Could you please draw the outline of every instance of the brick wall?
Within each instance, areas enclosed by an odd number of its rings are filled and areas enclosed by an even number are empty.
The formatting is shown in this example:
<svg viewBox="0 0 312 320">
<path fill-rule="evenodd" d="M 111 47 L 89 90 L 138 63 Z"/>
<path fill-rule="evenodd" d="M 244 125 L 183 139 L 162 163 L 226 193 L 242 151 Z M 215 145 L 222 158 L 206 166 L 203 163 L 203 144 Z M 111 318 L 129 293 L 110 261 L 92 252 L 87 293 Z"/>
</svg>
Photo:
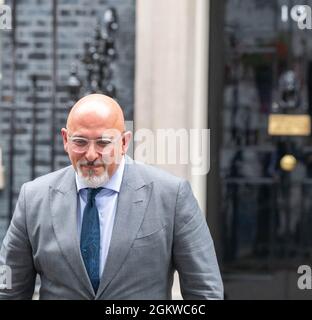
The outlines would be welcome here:
<svg viewBox="0 0 312 320">
<path fill-rule="evenodd" d="M 37 176 L 47 173 L 51 171 L 51 148 L 52 132 L 51 121 L 53 98 L 52 100 L 53 46 L 52 38 L 53 30 L 52 1 L 42 0 L 17 0 L 16 33 L 16 55 L 17 59 L 15 75 L 16 87 L 14 105 L 16 109 L 15 132 L 15 146 L 16 154 L 14 158 L 14 206 L 21 186 L 25 182 L 31 179 L 32 117 L 32 88 L 31 75 L 35 74 L 39 77 L 37 95 L 37 102 L 38 110 L 37 114 L 36 153 L 37 164 L 35 170 Z M 119 29 L 116 36 L 116 45 L 118 57 L 113 66 L 114 73 L 113 82 L 117 89 L 117 98 L 124 110 L 127 120 L 133 120 L 134 84 L 134 62 L 135 0 L 58 0 L 57 40 L 58 44 L 57 57 L 57 93 L 55 98 L 57 111 L 56 132 L 56 138 L 55 169 L 60 168 L 69 163 L 63 149 L 59 129 L 64 125 L 69 106 L 69 97 L 66 87 L 70 72 L 71 63 L 77 61 L 80 79 L 84 80 L 86 74 L 84 66 L 79 60 L 83 53 L 84 43 L 93 37 L 97 19 L 102 17 L 104 10 L 112 6 L 116 8 L 119 20 Z M 12 91 L 12 40 L 10 31 L 0 30 L 0 34 L 2 50 L 1 54 L 2 76 L 0 83 L 0 146 L 3 150 L 3 159 L 7 174 L 9 170 L 9 164 L 10 114 Z M 5 190 L 0 191 L 0 244 L 8 222 L 9 187 L 7 183 Z M 12 6 L 11 1 L 5 1 L 8 5 Z"/>
</svg>

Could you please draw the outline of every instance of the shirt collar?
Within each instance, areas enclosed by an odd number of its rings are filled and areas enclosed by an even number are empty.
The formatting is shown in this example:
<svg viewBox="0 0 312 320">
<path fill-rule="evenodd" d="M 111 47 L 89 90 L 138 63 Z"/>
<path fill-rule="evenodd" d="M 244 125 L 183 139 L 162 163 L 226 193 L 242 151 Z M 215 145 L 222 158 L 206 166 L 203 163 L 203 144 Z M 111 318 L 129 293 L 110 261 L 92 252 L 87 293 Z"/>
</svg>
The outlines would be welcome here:
<svg viewBox="0 0 312 320">
<path fill-rule="evenodd" d="M 123 175 L 125 164 L 125 160 L 123 156 L 121 160 L 121 161 L 116 171 L 106 184 L 99 186 L 119 193 L 121 186 Z M 76 180 L 77 192 L 78 192 L 83 189 L 88 188 L 84 183 L 77 173 L 75 175 Z"/>
</svg>

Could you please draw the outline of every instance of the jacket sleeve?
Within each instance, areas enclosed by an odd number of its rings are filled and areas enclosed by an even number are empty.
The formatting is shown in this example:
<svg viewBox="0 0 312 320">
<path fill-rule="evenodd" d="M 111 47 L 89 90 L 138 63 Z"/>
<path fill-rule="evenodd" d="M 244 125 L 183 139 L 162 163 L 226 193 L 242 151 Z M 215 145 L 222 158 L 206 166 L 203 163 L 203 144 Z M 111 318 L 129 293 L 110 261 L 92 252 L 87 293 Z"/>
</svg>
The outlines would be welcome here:
<svg viewBox="0 0 312 320">
<path fill-rule="evenodd" d="M 179 275 L 181 289 L 181 293 L 184 299 L 191 300 L 218 299 L 223 299 L 223 285 L 216 256 L 213 241 L 208 226 L 189 185 L 188 181 L 182 181 L 180 184 L 176 202 L 173 251 L 173 255 L 174 265 Z"/>
<path fill-rule="evenodd" d="M 25 185 L 23 185 L 21 189 L 17 204 L 9 228 L 3 241 L 0 253 L 0 266 L 11 269 L 11 286 L 8 286 L 8 281 L 6 284 L 6 288 L 0 288 L 0 300 L 9 299 L 31 299 L 34 291 L 36 272 L 33 264 L 32 251 L 27 232 L 26 213 Z"/>
</svg>

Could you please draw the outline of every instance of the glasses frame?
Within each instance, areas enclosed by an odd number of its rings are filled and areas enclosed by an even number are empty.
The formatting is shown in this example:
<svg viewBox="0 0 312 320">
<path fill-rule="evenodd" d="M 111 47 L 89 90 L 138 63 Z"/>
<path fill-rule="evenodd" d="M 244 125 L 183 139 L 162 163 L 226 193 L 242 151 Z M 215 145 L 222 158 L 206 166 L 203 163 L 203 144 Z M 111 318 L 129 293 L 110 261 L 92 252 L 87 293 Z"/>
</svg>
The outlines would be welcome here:
<svg viewBox="0 0 312 320">
<path fill-rule="evenodd" d="M 100 154 L 102 155 L 105 154 L 105 148 L 109 146 L 115 146 L 115 145 L 118 141 L 124 137 L 125 132 L 124 130 L 121 134 L 113 139 L 105 138 L 90 139 L 82 136 L 78 136 L 67 134 L 68 141 L 69 141 L 72 146 L 72 151 L 79 154 L 82 154 L 88 151 L 90 147 L 91 142 L 95 142 L 95 151 Z M 84 149 L 85 150 L 78 151 L 73 149 L 74 139 L 76 138 L 82 140 L 83 140 L 88 143 L 86 145 L 86 146 L 80 148 Z M 107 146 L 103 148 L 103 151 L 99 151 L 96 142 L 99 141 L 103 141 L 105 140 L 110 142 Z M 75 146 L 79 148 L 77 145 Z"/>
</svg>

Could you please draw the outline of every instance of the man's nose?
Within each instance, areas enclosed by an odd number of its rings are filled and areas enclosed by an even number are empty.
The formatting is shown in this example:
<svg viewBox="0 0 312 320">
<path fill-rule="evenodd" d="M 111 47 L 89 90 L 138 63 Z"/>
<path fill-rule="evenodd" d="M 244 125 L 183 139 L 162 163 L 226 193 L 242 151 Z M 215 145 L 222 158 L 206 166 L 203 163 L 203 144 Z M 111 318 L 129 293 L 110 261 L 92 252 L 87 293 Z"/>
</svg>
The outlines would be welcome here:
<svg viewBox="0 0 312 320">
<path fill-rule="evenodd" d="M 96 151 L 94 144 L 93 140 L 92 142 L 91 140 L 90 143 L 88 147 L 88 151 L 87 149 L 85 156 L 86 160 L 91 162 L 97 159 L 99 155 Z"/>
</svg>

